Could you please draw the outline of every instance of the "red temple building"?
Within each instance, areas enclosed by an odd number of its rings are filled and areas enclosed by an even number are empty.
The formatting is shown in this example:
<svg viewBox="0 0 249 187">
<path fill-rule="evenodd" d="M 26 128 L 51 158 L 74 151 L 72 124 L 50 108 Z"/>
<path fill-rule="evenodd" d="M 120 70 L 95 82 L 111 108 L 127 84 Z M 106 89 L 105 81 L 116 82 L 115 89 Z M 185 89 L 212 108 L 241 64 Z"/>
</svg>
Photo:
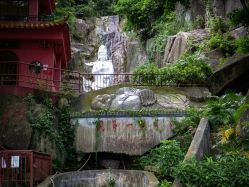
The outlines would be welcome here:
<svg viewBox="0 0 249 187">
<path fill-rule="evenodd" d="M 62 69 L 66 69 L 71 58 L 69 33 L 69 29 L 65 18 L 55 21 L 52 17 L 53 12 L 55 9 L 55 0 L 0 0 L 0 94 L 24 95 L 38 89 L 45 89 L 50 92 L 56 93 L 60 90 L 62 77 Z"/>
</svg>

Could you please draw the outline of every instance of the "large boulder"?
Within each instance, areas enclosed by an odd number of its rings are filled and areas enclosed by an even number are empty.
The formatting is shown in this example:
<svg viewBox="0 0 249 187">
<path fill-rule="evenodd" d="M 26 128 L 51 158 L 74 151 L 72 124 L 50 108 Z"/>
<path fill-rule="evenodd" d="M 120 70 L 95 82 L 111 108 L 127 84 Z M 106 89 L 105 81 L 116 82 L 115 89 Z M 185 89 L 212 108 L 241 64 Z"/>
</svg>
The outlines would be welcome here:
<svg viewBox="0 0 249 187">
<path fill-rule="evenodd" d="M 0 132 L 1 136 L 0 137 L 1 141 L 3 144 L 3 146 L 9 149 L 28 149 L 29 147 L 32 135 L 32 128 L 27 117 L 28 107 L 26 103 L 24 102 L 20 102 L 16 103 L 12 103 L 6 107 L 0 120 Z"/>
<path fill-rule="evenodd" d="M 227 15 L 228 14 L 237 9 L 241 9 L 243 7 L 240 1 L 238 0 L 237 1 L 233 0 L 225 0 L 227 1 L 221 0 L 214 0 L 213 3 L 213 8 L 215 9 L 213 9 L 215 16 L 219 16 L 226 17 Z"/>
<path fill-rule="evenodd" d="M 124 94 L 120 95 L 117 95 L 113 101 L 111 105 L 111 109 L 119 109 L 123 110 L 127 109 L 138 110 L 141 108 L 141 103 L 140 99 L 138 95 L 131 95 Z"/>
<path fill-rule="evenodd" d="M 248 139 L 249 137 L 249 108 L 245 110 L 241 115 L 238 123 L 237 126 L 236 130 L 238 134 L 241 138 L 245 138 Z"/>
<path fill-rule="evenodd" d="M 134 73 L 133 72 L 136 67 L 141 65 L 145 63 L 147 59 L 147 56 L 145 50 L 144 50 L 141 42 L 137 41 L 128 41 L 127 44 L 127 59 L 126 68 L 126 72 L 130 73 Z"/>
<path fill-rule="evenodd" d="M 103 95 L 99 95 L 94 98 L 91 105 L 91 108 L 95 110 L 100 110 L 109 109 L 113 99 L 115 98 L 115 95 L 114 94 L 108 95 L 109 94 L 105 94 Z"/>
<path fill-rule="evenodd" d="M 187 42 L 190 38 L 193 42 L 194 43 L 199 43 L 205 39 L 208 35 L 208 34 L 207 30 L 203 29 L 199 29 L 189 32 L 180 32 L 176 35 L 169 38 L 168 42 L 165 49 L 163 64 L 165 65 L 168 63 L 172 63 L 177 61 L 186 51 L 187 46 Z"/>
<path fill-rule="evenodd" d="M 190 0 L 189 3 L 189 7 L 187 7 L 183 6 L 180 2 L 177 2 L 175 8 L 177 16 L 184 18 L 184 20 L 189 22 L 190 21 L 194 21 L 194 20 L 197 16 L 201 16 L 204 17 L 206 13 L 206 8 L 203 0 Z"/>
<path fill-rule="evenodd" d="M 108 95 L 109 94 L 100 95 L 96 96 L 93 100 L 91 106 L 91 108 L 95 110 L 112 109 L 117 109 L 126 110 L 130 109 L 137 110 L 141 109 L 141 107 L 145 107 L 150 106 L 156 103 L 158 101 L 157 100 L 153 91 L 148 89 L 141 89 L 143 90 L 133 88 L 125 87 L 124 87 L 117 90 L 116 94 L 112 94 Z"/>
</svg>

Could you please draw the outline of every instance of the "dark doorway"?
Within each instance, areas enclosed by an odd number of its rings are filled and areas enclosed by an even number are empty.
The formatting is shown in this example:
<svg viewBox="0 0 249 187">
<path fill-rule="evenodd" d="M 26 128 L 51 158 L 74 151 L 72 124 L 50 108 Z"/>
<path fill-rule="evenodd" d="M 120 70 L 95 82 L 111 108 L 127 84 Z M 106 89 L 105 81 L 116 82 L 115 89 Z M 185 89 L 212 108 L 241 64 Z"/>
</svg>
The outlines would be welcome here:
<svg viewBox="0 0 249 187">
<path fill-rule="evenodd" d="M 17 79 L 17 68 L 18 58 L 16 54 L 10 51 L 0 51 L 0 85 L 16 85 Z"/>
</svg>

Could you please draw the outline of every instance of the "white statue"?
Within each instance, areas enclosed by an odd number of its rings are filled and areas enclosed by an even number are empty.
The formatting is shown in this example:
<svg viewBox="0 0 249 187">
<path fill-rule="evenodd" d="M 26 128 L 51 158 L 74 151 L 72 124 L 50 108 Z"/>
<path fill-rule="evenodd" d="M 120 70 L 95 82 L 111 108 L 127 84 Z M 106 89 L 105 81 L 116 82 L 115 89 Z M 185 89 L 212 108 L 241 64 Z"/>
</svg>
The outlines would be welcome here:
<svg viewBox="0 0 249 187">
<path fill-rule="evenodd" d="M 93 66 L 92 71 L 93 76 L 95 81 L 91 82 L 91 85 L 87 85 L 91 87 L 92 90 L 96 90 L 107 87 L 111 86 L 111 85 L 113 82 L 113 76 L 114 70 L 113 65 L 111 60 L 108 60 L 107 51 L 106 47 L 103 45 L 102 44 L 99 48 L 98 53 L 98 58 L 96 62 L 86 63 L 86 65 L 91 66 Z M 83 79 L 83 88 L 84 86 L 84 81 L 86 81 L 87 80 Z"/>
</svg>

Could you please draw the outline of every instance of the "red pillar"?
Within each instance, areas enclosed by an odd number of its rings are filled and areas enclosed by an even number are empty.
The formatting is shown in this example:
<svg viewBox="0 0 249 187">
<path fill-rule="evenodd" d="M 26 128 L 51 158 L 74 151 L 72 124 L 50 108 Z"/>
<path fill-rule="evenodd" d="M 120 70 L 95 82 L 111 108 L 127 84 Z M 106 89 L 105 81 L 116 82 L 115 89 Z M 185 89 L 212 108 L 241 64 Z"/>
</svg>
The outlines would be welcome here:
<svg viewBox="0 0 249 187">
<path fill-rule="evenodd" d="M 29 12 L 30 20 L 33 21 L 38 21 L 38 19 L 39 5 L 38 0 L 29 0 Z"/>
</svg>

